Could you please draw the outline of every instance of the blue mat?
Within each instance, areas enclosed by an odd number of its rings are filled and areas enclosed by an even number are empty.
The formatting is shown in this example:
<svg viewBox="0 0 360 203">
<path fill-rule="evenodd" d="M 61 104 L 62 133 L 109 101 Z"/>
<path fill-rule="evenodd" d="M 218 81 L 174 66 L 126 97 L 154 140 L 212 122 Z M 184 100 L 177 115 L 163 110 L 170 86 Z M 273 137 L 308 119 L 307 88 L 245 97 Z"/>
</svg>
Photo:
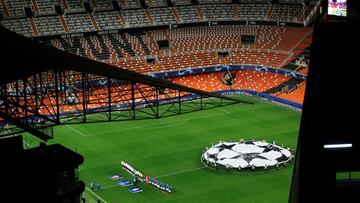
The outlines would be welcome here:
<svg viewBox="0 0 360 203">
<path fill-rule="evenodd" d="M 129 180 L 121 180 L 123 181 L 119 181 L 118 184 L 124 187 L 134 184 Z"/>
<path fill-rule="evenodd" d="M 114 174 L 114 175 L 108 177 L 112 180 L 118 180 L 123 178 L 124 177 L 118 174 Z"/>
<path fill-rule="evenodd" d="M 132 193 L 136 193 L 144 191 L 140 188 L 138 187 L 134 187 L 132 188 L 127 189 Z"/>
</svg>

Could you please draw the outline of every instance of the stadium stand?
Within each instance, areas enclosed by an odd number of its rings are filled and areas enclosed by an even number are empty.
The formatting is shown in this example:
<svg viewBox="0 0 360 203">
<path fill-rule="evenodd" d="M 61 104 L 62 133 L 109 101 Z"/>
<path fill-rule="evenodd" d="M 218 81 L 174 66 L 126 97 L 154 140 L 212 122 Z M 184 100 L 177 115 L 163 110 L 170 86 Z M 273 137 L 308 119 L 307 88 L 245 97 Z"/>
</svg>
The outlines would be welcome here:
<svg viewBox="0 0 360 203">
<path fill-rule="evenodd" d="M 128 27 L 142 27 L 149 26 L 151 25 L 150 20 L 143 9 L 139 9 L 141 10 L 124 10 L 123 13 L 125 19 L 127 23 Z"/>
<path fill-rule="evenodd" d="M 74 0 L 67 0 L 63 2 L 67 2 L 67 8 L 66 12 L 68 13 L 72 13 L 85 12 L 85 10 L 81 2 L 82 1 Z"/>
<path fill-rule="evenodd" d="M 109 11 L 113 10 L 113 7 L 111 1 L 88 1 L 90 2 L 94 2 L 97 4 L 94 7 L 95 12 L 98 11 Z"/>
<path fill-rule="evenodd" d="M 272 88 L 265 91 L 264 93 L 269 94 L 276 95 L 276 96 L 284 92 L 287 93 L 291 92 L 297 89 L 298 85 L 304 81 L 304 79 L 302 79 L 291 77 L 291 78 L 276 86 L 272 87 Z"/>
<path fill-rule="evenodd" d="M 283 92 L 276 96 L 278 97 L 292 101 L 302 104 L 304 100 L 305 90 L 306 84 L 305 86 L 305 81 L 304 81 L 297 85 L 297 86 L 295 90 L 288 93 L 284 92 Z"/>
<path fill-rule="evenodd" d="M 30 5 L 32 5 L 30 0 L 4 0 L 3 3 L 4 4 L 5 2 L 7 9 L 9 18 L 10 17 L 25 17 L 24 7 L 33 7 Z"/>
<path fill-rule="evenodd" d="M 184 5 L 182 6 L 187 5 L 191 5 L 191 0 L 176 0 L 175 3 L 176 6 L 179 6 Z"/>
<path fill-rule="evenodd" d="M 53 15 L 55 14 L 54 5 L 58 5 L 56 4 L 53 3 L 57 3 L 51 0 L 35 0 L 37 1 L 32 1 L 36 3 L 36 7 L 38 8 L 38 12 L 40 12 L 36 15 Z M 57 1 L 60 3 L 62 1 Z M 57 4 L 59 5 L 61 4 Z"/>
<path fill-rule="evenodd" d="M 85 13 L 86 14 L 81 14 L 65 15 L 65 20 L 68 27 L 70 34 L 71 32 L 75 33 L 84 32 L 96 31 L 96 29 L 93 25 L 91 21 L 91 19 L 89 15 Z"/>
<path fill-rule="evenodd" d="M 95 49 L 87 50 L 92 59 L 99 60 L 121 67 L 129 68 L 143 73 L 181 69 L 192 67 L 204 67 L 217 65 L 222 63 L 222 58 L 217 55 L 217 50 L 228 50 L 230 53 L 226 61 L 230 64 L 237 64 L 260 65 L 272 67 L 279 67 L 289 58 L 291 47 L 295 46 L 310 30 L 306 28 L 298 29 L 296 33 L 292 28 L 276 28 L 264 26 L 218 26 L 214 27 L 206 27 L 184 28 L 169 30 L 157 30 L 133 33 L 114 34 L 93 36 L 94 42 L 98 42 L 100 49 L 110 50 L 110 54 L 100 58 L 96 56 Z M 71 37 L 66 39 L 72 41 L 76 41 L 77 47 L 73 45 L 65 47 L 64 50 L 84 56 L 83 47 L 89 47 L 83 37 Z M 256 34 L 257 38 L 257 43 L 252 46 L 243 45 L 239 42 L 242 34 Z M 159 40 L 170 40 L 170 50 L 164 50 L 160 51 L 156 43 Z M 155 56 L 157 62 L 154 64 L 146 64 L 146 59 L 142 56 Z M 60 39 L 55 39 L 46 43 L 53 44 Z M 268 34 L 270 29 L 274 35 Z M 61 39 L 60 44 L 67 40 Z"/>
<path fill-rule="evenodd" d="M 162 0 L 156 1 L 148 1 L 149 8 L 142 9 L 139 1 L 114 1 L 123 9 L 119 12 L 114 11 L 114 5 L 109 1 L 88 1 L 84 2 L 75 0 L 67 0 L 55 2 L 48 0 L 41 0 L 13 1 L 3 0 L 0 6 L 1 12 L 5 21 L 15 18 L 26 18 L 24 8 L 27 7 L 35 14 L 34 19 L 37 23 L 33 29 L 35 35 L 43 36 L 63 33 L 61 32 L 57 23 L 54 31 L 41 29 L 37 34 L 37 24 L 45 25 L 49 22 L 53 22 L 56 15 L 60 15 L 65 33 L 86 32 L 97 30 L 122 29 L 128 26 L 132 28 L 156 25 L 163 25 L 183 23 L 191 23 L 207 21 L 257 20 L 261 21 L 270 20 L 301 23 L 314 6 L 314 4 L 305 7 L 299 4 L 279 4 L 271 5 L 262 1 L 245 1 L 240 4 L 233 4 L 229 1 L 200 1 L 200 5 L 191 5 L 191 1 L 176 1 L 174 5 L 179 5 L 174 8 L 167 7 L 166 2 Z M 55 9 L 54 6 L 64 10 L 64 16 Z M 20 33 L 29 35 L 29 32 L 22 30 Z M 90 9 L 86 10 L 84 5 L 90 5 Z M 87 16 L 86 12 L 91 12 Z M 69 29 L 67 23 L 70 23 Z M 11 26 L 6 27 L 13 28 Z"/>
<path fill-rule="evenodd" d="M 61 22 L 59 17 L 57 16 L 41 16 L 34 18 L 35 24 L 37 29 L 39 33 L 39 35 L 56 35 L 63 34 L 65 33 Z"/>
<path fill-rule="evenodd" d="M 3 25 L 8 28 L 12 30 L 25 36 L 29 37 L 33 36 L 33 34 L 30 22 L 29 23 L 29 19 L 25 18 L 20 18 L 16 19 L 9 19 L 2 21 Z"/>
<path fill-rule="evenodd" d="M 176 19 L 174 15 L 173 15 L 171 10 L 167 7 L 162 7 L 164 8 L 152 8 L 148 10 L 150 10 L 150 14 L 153 18 L 155 22 L 155 24 L 160 25 L 172 24 L 176 24 Z"/>
<path fill-rule="evenodd" d="M 244 71 L 238 71 L 235 76 L 235 81 L 231 88 L 234 89 L 239 89 L 252 90 L 260 92 L 264 92 L 269 89 L 282 83 L 290 78 L 283 75 L 263 72 L 257 71 L 250 71 L 246 70 Z M 213 73 L 182 77 L 172 78 L 170 80 L 176 83 L 199 89 L 212 92 L 222 90 L 229 89 L 230 87 L 222 83 L 219 79 L 223 74 L 223 71 L 218 73 Z"/>
<path fill-rule="evenodd" d="M 118 31 L 127 28 L 137 28 L 184 23 L 200 23 L 206 21 L 232 21 L 236 20 L 263 21 L 273 20 L 282 22 L 301 23 L 314 4 L 306 7 L 297 3 L 291 4 L 284 2 L 280 4 L 270 4 L 266 1 L 259 0 L 255 1 L 241 0 L 239 4 L 235 4 L 231 1 L 215 0 L 205 0 L 199 1 L 199 5 L 195 5 L 189 0 L 178 0 L 173 3 L 176 7 L 168 7 L 167 2 L 163 0 L 146 0 L 147 8 L 142 8 L 140 1 L 127 0 L 114 2 L 97 0 L 83 2 L 75 0 L 67 0 L 56 2 L 48 0 L 16 1 L 2 0 L 0 6 L 3 16 L 2 25 L 26 36 L 30 37 L 55 36 L 46 39 L 38 38 L 43 42 L 61 49 L 78 55 L 142 73 L 160 72 L 199 67 L 208 67 L 226 63 L 227 64 L 259 65 L 270 67 L 288 69 L 307 74 L 308 53 L 306 49 L 311 41 L 311 29 L 268 25 L 225 25 L 188 27 L 172 29 L 158 29 L 154 28 L 148 31 Z M 253 36 L 255 40 L 251 45 L 242 44 L 241 40 L 244 35 Z M 160 50 L 157 41 L 166 39 L 169 43 L 169 50 Z M 23 7 L 30 7 L 35 14 L 34 18 L 26 18 Z M 109 34 L 105 33 L 85 35 L 82 33 L 111 30 L 120 32 Z M 228 52 L 226 59 L 217 55 L 218 50 Z M 65 14 L 55 12 L 54 5 L 61 6 Z M 121 7 L 121 11 L 115 11 L 116 3 Z M 90 8 L 84 9 L 88 3 Z M 148 58 L 152 61 L 148 64 Z"/>
<path fill-rule="evenodd" d="M 125 1 L 121 1 L 121 4 L 124 9 L 136 9 L 141 7 L 140 4 L 141 3 L 137 0 L 123 0 Z"/>
<path fill-rule="evenodd" d="M 214 20 L 234 20 L 234 6 L 233 8 L 232 4 L 212 4 L 210 5 L 201 5 L 201 7 L 205 16 L 206 19 L 211 21 Z"/>
<path fill-rule="evenodd" d="M 303 13 L 304 15 L 303 9 L 303 5 L 293 4 L 285 4 L 287 5 L 281 4 L 276 4 L 274 7 L 273 11 L 272 9 L 272 14 L 270 18 L 271 20 L 287 22 L 303 22 L 304 18 Z"/>
<path fill-rule="evenodd" d="M 94 15 L 100 30 L 111 30 L 124 28 L 123 27 L 122 23 L 121 25 L 121 20 L 119 16 L 118 12 L 114 11 L 110 11 L 108 12 L 95 12 Z"/>
<path fill-rule="evenodd" d="M 194 6 L 188 5 L 190 6 L 180 6 L 176 7 L 176 11 L 178 14 L 181 22 L 185 23 L 189 23 L 198 22 L 200 21 L 200 17 L 199 19 L 197 12 L 196 14 L 196 10 Z"/>
<path fill-rule="evenodd" d="M 166 7 L 167 5 L 165 0 L 147 0 L 146 2 L 149 7 L 153 8 L 156 7 L 154 8 L 159 7 Z"/>
<path fill-rule="evenodd" d="M 239 6 L 239 10 L 240 14 L 239 15 L 240 19 L 249 20 L 265 20 L 267 19 L 267 15 L 269 8 L 270 8 L 268 4 L 240 4 Z"/>
</svg>

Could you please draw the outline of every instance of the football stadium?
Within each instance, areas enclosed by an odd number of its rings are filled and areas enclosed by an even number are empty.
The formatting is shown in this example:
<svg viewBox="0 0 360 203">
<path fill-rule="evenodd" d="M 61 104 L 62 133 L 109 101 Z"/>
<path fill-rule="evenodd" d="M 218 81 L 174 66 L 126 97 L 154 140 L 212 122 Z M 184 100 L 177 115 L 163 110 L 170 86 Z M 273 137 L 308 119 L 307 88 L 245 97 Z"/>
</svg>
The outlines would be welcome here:
<svg viewBox="0 0 360 203">
<path fill-rule="evenodd" d="M 0 0 L 0 38 L 3 49 L 1 56 L 4 71 L 1 75 L 0 98 L 0 153 L 12 155 L 5 157 L 3 178 L 11 178 L 6 191 L 23 191 L 20 196 L 11 196 L 13 201 L 77 203 L 156 202 L 267 202 L 272 203 L 297 202 L 304 186 L 298 183 L 303 173 L 301 163 L 309 154 L 299 152 L 302 135 L 307 133 L 305 123 L 312 113 L 302 115 L 305 95 L 307 91 L 309 68 L 315 55 L 321 53 L 312 46 L 324 28 L 314 28 L 314 23 L 324 16 L 328 1 L 278 0 L 92 0 Z M 359 172 L 353 169 L 336 169 L 336 181 L 349 178 L 351 184 L 360 178 Z M 313 66 L 326 66 L 314 59 Z M 341 1 L 341 7 L 346 13 L 346 1 Z M 333 20 L 344 20 L 338 15 Z M 324 37 L 316 46 L 326 41 Z M 337 2 L 329 2 L 331 8 Z M 308 103 L 314 97 L 308 96 Z"/>
</svg>

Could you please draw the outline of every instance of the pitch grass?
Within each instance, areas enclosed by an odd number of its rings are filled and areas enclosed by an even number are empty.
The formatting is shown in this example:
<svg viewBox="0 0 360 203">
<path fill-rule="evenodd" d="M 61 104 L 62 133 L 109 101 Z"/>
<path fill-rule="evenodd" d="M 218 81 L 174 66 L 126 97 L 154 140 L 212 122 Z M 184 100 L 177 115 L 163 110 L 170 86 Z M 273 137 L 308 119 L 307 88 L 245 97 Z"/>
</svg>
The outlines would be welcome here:
<svg viewBox="0 0 360 203">
<path fill-rule="evenodd" d="M 293 165 L 276 171 L 266 172 L 224 173 L 205 168 L 200 161 L 200 157 L 205 147 L 220 141 L 237 140 L 243 139 L 248 140 L 266 140 L 270 142 L 274 141 L 294 149 L 296 148 L 301 113 L 251 98 L 242 96 L 237 96 L 245 100 L 255 102 L 256 105 L 238 104 L 165 118 L 157 119 L 80 124 L 59 126 L 55 128 L 55 138 L 48 143 L 59 143 L 85 156 L 85 161 L 80 167 L 80 177 L 88 187 L 91 181 L 101 184 L 101 189 L 93 192 L 107 202 L 164 202 L 222 202 L 283 203 L 287 202 L 291 183 Z M 116 181 L 110 180 L 107 176 L 118 173 L 131 180 L 130 176 L 120 167 L 120 160 L 124 160 L 139 170 L 168 184 L 173 186 L 173 195 L 168 195 L 142 183 L 139 185 L 145 192 L 134 194 L 130 193 L 127 189 L 117 185 Z M 32 145 L 38 144 L 32 139 L 26 136 L 27 142 Z"/>
</svg>

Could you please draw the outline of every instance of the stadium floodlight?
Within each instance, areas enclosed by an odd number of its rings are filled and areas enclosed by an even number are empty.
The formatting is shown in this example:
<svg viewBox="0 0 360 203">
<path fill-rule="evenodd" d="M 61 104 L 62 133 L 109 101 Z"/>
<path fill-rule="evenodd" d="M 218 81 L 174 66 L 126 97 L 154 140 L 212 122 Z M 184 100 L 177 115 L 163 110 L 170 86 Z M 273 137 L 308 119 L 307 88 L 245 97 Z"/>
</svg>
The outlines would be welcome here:
<svg viewBox="0 0 360 203">
<path fill-rule="evenodd" d="M 328 144 L 324 145 L 324 148 L 327 149 L 335 149 L 348 148 L 352 148 L 352 144 L 350 143 L 347 143 L 343 144 Z"/>
</svg>

